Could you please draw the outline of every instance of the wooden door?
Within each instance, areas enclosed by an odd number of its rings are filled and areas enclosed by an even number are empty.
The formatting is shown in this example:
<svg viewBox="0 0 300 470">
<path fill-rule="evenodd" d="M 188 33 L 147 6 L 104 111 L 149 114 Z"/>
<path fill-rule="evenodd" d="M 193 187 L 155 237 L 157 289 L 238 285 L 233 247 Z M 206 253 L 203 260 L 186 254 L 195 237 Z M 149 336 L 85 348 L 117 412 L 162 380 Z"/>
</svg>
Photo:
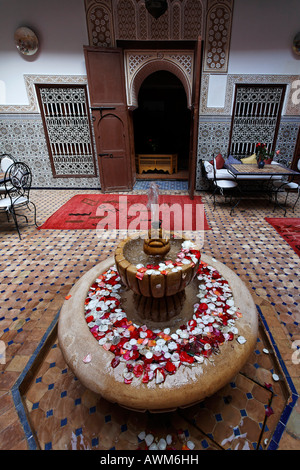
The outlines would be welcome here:
<svg viewBox="0 0 300 470">
<path fill-rule="evenodd" d="M 131 190 L 133 186 L 133 180 L 132 159 L 130 141 L 130 121 L 127 108 L 123 62 L 123 53 L 121 48 L 102 48 L 85 46 L 84 48 L 89 90 L 97 152 L 98 165 L 100 173 L 101 190 L 105 192 Z"/>
<path fill-rule="evenodd" d="M 300 127 L 298 133 L 297 141 L 293 158 L 292 162 L 291 167 L 294 171 L 298 171 L 299 173 L 298 164 L 298 163 L 300 159 Z M 293 182 L 295 182 L 300 183 L 300 177 L 297 176 L 293 178 Z"/>
<path fill-rule="evenodd" d="M 192 97 L 191 120 L 190 145 L 189 158 L 189 192 L 190 200 L 194 198 L 196 171 L 197 160 L 198 138 L 199 114 L 200 85 L 201 69 L 201 38 L 199 37 L 195 47 L 194 58 L 194 71 L 193 84 Z"/>
</svg>

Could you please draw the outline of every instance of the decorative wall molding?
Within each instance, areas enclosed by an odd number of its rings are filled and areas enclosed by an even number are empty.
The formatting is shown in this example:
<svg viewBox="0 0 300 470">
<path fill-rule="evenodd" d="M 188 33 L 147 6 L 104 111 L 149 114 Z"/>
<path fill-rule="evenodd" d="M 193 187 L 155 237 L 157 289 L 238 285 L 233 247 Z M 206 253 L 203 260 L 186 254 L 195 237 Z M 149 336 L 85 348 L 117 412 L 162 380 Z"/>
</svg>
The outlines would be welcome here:
<svg viewBox="0 0 300 470">
<path fill-rule="evenodd" d="M 228 61 L 230 45 L 232 17 L 233 4 L 233 0 L 208 0 L 208 10 L 206 20 L 206 25 L 205 48 L 204 54 L 203 69 L 205 72 L 214 71 L 214 73 L 222 73 L 227 72 L 228 66 Z"/>
<path fill-rule="evenodd" d="M 207 104 L 209 81 L 210 74 L 204 72 L 202 75 L 201 89 L 200 114 L 205 115 L 219 115 L 217 114 L 231 115 L 233 103 L 235 86 L 237 84 L 265 84 L 269 85 L 274 84 L 286 84 L 287 88 L 282 113 L 282 115 L 299 116 L 300 114 L 300 105 L 294 104 L 292 98 L 294 90 L 292 87 L 294 81 L 299 80 L 299 76 L 295 75 L 274 75 L 252 74 L 227 74 L 227 82 L 225 96 L 225 104 L 223 108 L 216 108 L 208 107 Z"/>
<path fill-rule="evenodd" d="M 86 6 L 86 14 L 87 26 L 89 41 L 89 45 L 93 46 L 106 47 L 110 47 L 115 45 L 113 22 L 111 4 L 110 0 L 101 2 L 95 1 L 86 0 L 85 4 Z"/>
<path fill-rule="evenodd" d="M 135 109 L 138 105 L 138 94 L 141 84 L 147 76 L 156 71 L 163 70 L 169 71 L 178 77 L 182 83 L 186 92 L 188 108 L 191 106 L 193 72 L 194 56 L 193 51 L 160 50 L 159 52 L 151 50 L 147 51 L 145 50 L 139 51 L 125 50 L 125 71 L 126 83 L 127 103 L 130 109 Z"/>
<path fill-rule="evenodd" d="M 115 46 L 117 40 L 197 40 L 198 36 L 203 36 L 205 27 L 206 4 L 208 0 L 169 0 L 166 12 L 160 18 L 155 19 L 150 15 L 146 9 L 144 0 L 85 0 L 86 17 L 89 40 L 89 44 L 93 46 L 108 47 Z"/>
<path fill-rule="evenodd" d="M 0 105 L 0 113 L 40 113 L 34 84 L 87 84 L 87 77 L 78 75 L 42 75 L 24 74 L 24 79 L 26 91 L 28 97 L 29 105 Z"/>
</svg>

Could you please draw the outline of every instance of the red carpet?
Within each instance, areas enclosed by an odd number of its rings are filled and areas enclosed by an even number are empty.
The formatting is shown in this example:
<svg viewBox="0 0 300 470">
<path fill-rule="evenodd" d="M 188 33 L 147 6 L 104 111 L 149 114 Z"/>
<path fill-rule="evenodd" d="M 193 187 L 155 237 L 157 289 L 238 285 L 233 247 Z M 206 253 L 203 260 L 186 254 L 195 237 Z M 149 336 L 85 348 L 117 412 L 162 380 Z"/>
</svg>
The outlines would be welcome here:
<svg viewBox="0 0 300 470">
<path fill-rule="evenodd" d="M 289 245 L 293 248 L 296 253 L 300 256 L 300 218 L 265 218 L 266 221 L 272 225 L 275 229 Z"/>
<path fill-rule="evenodd" d="M 150 228 L 151 212 L 147 209 L 148 195 L 93 194 L 91 195 L 78 195 L 73 197 L 51 216 L 47 220 L 39 229 L 58 229 L 63 230 L 86 229 L 119 229 L 146 230 Z M 162 220 L 162 228 L 169 230 L 210 230 L 205 216 L 204 209 L 200 196 L 196 196 L 192 201 L 188 196 L 176 195 L 165 195 L 159 194 L 158 204 L 161 211 L 158 218 Z"/>
</svg>

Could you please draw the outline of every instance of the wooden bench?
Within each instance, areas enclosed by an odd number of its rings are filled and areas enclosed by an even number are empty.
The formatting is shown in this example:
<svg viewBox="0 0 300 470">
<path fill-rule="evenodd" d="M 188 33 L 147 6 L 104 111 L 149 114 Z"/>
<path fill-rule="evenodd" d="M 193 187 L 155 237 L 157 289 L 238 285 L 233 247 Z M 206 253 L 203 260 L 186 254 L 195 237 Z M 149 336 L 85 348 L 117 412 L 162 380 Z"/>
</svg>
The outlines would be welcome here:
<svg viewBox="0 0 300 470">
<path fill-rule="evenodd" d="M 136 157 L 137 170 L 140 175 L 144 171 L 153 170 L 151 171 L 157 170 L 161 170 L 166 171 L 170 174 L 177 173 L 177 154 L 137 154 Z"/>
</svg>

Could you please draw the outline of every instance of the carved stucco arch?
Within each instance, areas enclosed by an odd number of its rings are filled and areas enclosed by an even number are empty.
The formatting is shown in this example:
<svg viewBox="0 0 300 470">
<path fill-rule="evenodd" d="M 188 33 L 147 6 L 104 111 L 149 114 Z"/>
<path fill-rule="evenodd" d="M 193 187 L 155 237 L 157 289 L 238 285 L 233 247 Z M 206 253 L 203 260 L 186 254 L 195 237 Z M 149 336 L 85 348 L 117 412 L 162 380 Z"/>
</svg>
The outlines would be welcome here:
<svg viewBox="0 0 300 470">
<path fill-rule="evenodd" d="M 144 80 L 151 74 L 158 71 L 167 71 L 173 73 L 181 82 L 186 93 L 187 101 L 187 106 L 190 110 L 192 101 L 192 87 L 193 65 L 193 53 L 178 53 L 174 52 L 162 53 L 152 53 L 154 52 L 146 53 L 145 51 L 134 56 L 130 53 L 125 54 L 126 82 L 127 102 L 129 109 L 133 110 L 138 107 L 138 96 L 140 88 Z"/>
</svg>

